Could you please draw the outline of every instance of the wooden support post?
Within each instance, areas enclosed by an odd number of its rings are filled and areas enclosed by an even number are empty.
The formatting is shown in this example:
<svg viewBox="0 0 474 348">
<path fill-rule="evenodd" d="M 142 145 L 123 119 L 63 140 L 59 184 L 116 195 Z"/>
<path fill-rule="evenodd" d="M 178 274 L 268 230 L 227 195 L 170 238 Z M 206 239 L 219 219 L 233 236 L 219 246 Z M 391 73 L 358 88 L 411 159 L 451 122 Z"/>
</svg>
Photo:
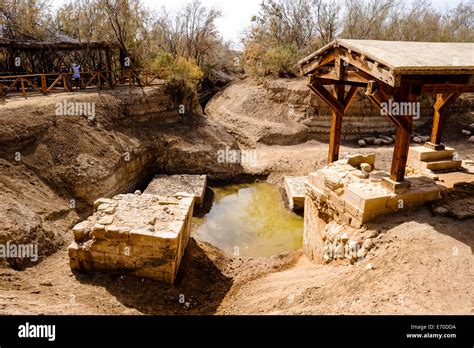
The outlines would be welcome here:
<svg viewBox="0 0 474 348">
<path fill-rule="evenodd" d="M 331 163 L 338 160 L 339 156 L 340 143 L 341 135 L 342 123 L 342 119 L 343 113 L 335 110 L 332 110 L 329 144 L 328 163 Z M 334 94 L 338 101 L 343 102 L 344 98 L 344 85 L 334 85 Z"/>
<path fill-rule="evenodd" d="M 45 74 L 41 74 L 41 90 L 43 94 L 47 94 L 48 93 L 47 82 Z"/>
<path fill-rule="evenodd" d="M 341 135 L 342 123 L 342 119 L 344 112 L 344 102 L 345 86 L 343 85 L 335 84 L 333 93 L 336 100 L 343 106 L 342 110 L 334 109 L 332 110 L 331 125 L 329 143 L 328 160 L 328 164 L 338 160 L 339 156 L 340 143 Z M 335 63 L 335 69 L 337 79 L 343 79 L 344 67 L 340 58 L 336 58 Z M 352 97 L 348 98 L 352 100 Z"/>
<path fill-rule="evenodd" d="M 63 86 L 65 91 L 68 91 L 67 80 L 66 74 L 61 74 L 62 76 L 63 82 Z"/>
<path fill-rule="evenodd" d="M 387 117 L 396 125 L 396 136 L 392 160 L 390 175 L 390 180 L 385 180 L 385 182 L 394 192 L 405 189 L 410 186 L 408 183 L 404 182 L 405 170 L 411 139 L 411 134 L 413 126 L 413 115 L 392 115 L 388 110 Z M 376 83 L 372 81 L 369 82 L 366 94 L 370 101 L 380 110 L 382 109 L 382 103 L 387 102 L 390 97 L 381 88 L 377 88 Z M 416 95 L 411 93 L 409 88 L 394 96 L 394 102 L 412 102 L 416 100 Z"/>
<path fill-rule="evenodd" d="M 20 78 L 20 82 L 21 86 L 22 94 L 23 97 L 26 97 L 26 93 L 24 83 L 24 79 L 22 78 Z"/>
<path fill-rule="evenodd" d="M 108 72 L 107 75 L 109 80 L 109 84 L 110 88 L 114 88 L 113 78 L 111 60 L 111 54 L 109 49 L 105 50 L 107 68 Z"/>
<path fill-rule="evenodd" d="M 441 144 L 442 135 L 446 120 L 445 119 L 445 110 L 446 106 L 453 102 L 457 98 L 459 97 L 460 93 L 455 93 L 445 94 L 441 93 L 437 95 L 437 99 L 435 105 L 433 106 L 434 110 L 434 114 L 432 131 L 431 136 L 431 142 L 424 144 L 428 147 L 434 148 L 436 150 L 443 150 L 445 146 Z"/>
<path fill-rule="evenodd" d="M 404 116 L 401 115 L 393 117 L 404 119 L 404 124 L 396 124 L 396 136 L 392 160 L 390 175 L 390 179 L 398 183 L 404 182 L 405 172 L 411 138 L 411 134 L 413 126 L 413 115 L 406 115 Z M 407 92 L 405 92 L 395 97 L 395 102 L 411 102 L 415 101 L 415 96 Z"/>
<path fill-rule="evenodd" d="M 307 84 L 311 91 L 320 97 L 332 109 L 331 126 L 329 141 L 328 160 L 328 164 L 338 160 L 339 154 L 341 134 L 342 124 L 342 118 L 344 114 L 348 109 L 357 91 L 358 86 L 352 86 L 345 97 L 345 84 L 341 83 L 344 77 L 344 67 L 340 58 L 336 58 L 335 63 L 335 73 L 339 83 L 334 83 L 334 91 L 332 95 L 320 82 L 311 75 L 308 75 L 308 82 Z"/>
</svg>

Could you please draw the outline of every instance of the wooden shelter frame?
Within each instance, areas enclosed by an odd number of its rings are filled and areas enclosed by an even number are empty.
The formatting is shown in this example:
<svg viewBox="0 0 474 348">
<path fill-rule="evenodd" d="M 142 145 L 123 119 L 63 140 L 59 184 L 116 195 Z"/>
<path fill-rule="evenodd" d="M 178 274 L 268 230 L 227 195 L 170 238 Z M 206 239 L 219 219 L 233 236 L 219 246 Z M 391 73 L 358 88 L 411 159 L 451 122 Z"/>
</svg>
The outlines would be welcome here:
<svg viewBox="0 0 474 348">
<path fill-rule="evenodd" d="M 338 39 L 298 62 L 301 74 L 308 77 L 307 84 L 310 90 L 324 101 L 332 110 L 329 144 L 328 163 L 338 160 L 343 118 L 359 88 L 366 88 L 365 94 L 378 109 L 391 98 L 396 102 L 415 102 L 417 98 L 423 94 L 436 94 L 431 140 L 424 145 L 437 150 L 443 150 L 442 135 L 446 120 L 446 108 L 464 92 L 474 92 L 474 44 L 470 43 L 461 44 L 437 43 L 394 42 L 366 40 L 346 40 Z M 393 115 L 388 112 L 387 116 L 397 129 L 390 173 L 390 179 L 396 184 L 404 183 L 405 171 L 413 126 L 413 115 Z M 439 64 L 433 60 L 442 55 L 445 60 L 449 58 L 449 54 L 456 54 L 460 56 L 461 64 Z M 398 47 L 390 49 L 391 54 L 383 54 L 382 48 L 391 45 Z M 327 89 L 326 85 L 333 85 L 332 92 Z M 417 52 L 424 53 L 417 56 Z M 433 59 L 426 59 L 433 55 Z"/>
</svg>

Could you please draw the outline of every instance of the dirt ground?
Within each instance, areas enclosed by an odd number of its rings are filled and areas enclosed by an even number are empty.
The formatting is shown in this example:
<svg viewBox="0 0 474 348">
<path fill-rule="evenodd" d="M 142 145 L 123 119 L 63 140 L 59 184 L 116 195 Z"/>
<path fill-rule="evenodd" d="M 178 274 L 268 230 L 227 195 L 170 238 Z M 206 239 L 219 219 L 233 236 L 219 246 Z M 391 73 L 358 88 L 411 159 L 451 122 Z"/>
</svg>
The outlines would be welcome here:
<svg viewBox="0 0 474 348">
<path fill-rule="evenodd" d="M 7 104 L 9 111 L 0 132 L 0 219 L 0 239 L 18 235 L 16 240 L 27 242 L 22 236 L 36 235 L 43 246 L 50 247 L 49 255 L 33 266 L 20 271 L 13 269 L 5 263 L 0 264 L 0 314 L 332 314 L 474 314 L 472 281 L 474 236 L 472 230 L 474 219 L 458 219 L 449 214 L 438 216 L 427 206 L 405 213 L 384 217 L 368 226 L 379 232 L 376 245 L 365 260 L 353 265 L 322 265 L 310 263 L 299 250 L 267 258 L 240 259 L 227 256 L 215 247 L 192 238 L 185 253 L 176 282 L 173 286 L 125 275 L 72 273 L 69 267 L 67 247 L 72 235 L 66 230 L 81 217 L 68 208 L 67 184 L 79 182 L 76 186 L 87 193 L 99 190 L 101 180 L 121 169 L 121 178 L 110 187 L 123 183 L 122 191 L 132 176 L 137 181 L 140 163 L 131 169 L 120 160 L 122 152 L 132 144 L 146 144 L 136 149 L 146 160 L 149 154 L 166 154 L 159 164 L 170 173 L 185 168 L 193 161 L 197 162 L 195 171 L 200 173 L 212 170 L 215 150 L 233 142 L 218 124 L 199 121 L 199 133 L 191 132 L 198 123 L 180 124 L 180 134 L 170 128 L 155 138 L 154 129 L 161 120 L 146 120 L 159 114 L 142 115 L 137 113 L 141 126 L 132 129 L 120 119 L 99 111 L 98 124 L 103 126 L 89 125 L 82 118 L 75 119 L 65 140 L 57 135 L 68 122 L 51 116 L 38 114 L 34 118 L 14 112 L 20 100 Z M 298 145 L 256 145 L 257 166 L 246 164 L 238 170 L 251 175 L 267 176 L 268 182 L 280 184 L 284 175 L 305 175 L 325 165 L 328 147 L 327 143 L 312 140 Z M 343 142 L 340 153 L 376 153 L 376 168 L 389 170 L 393 146 L 359 148 L 352 142 Z M 457 131 L 451 136 L 448 131 L 447 145 L 455 147 L 461 159 L 474 160 L 473 144 L 461 139 Z M 474 182 L 474 174 L 440 174 L 442 184 L 450 188 L 456 180 Z M 26 150 L 24 165 L 15 164 L 10 158 L 16 147 Z M 95 180 L 87 183 L 83 174 L 92 168 L 90 161 L 100 164 Z M 71 153 L 76 137 L 81 138 L 79 145 L 84 146 L 88 155 Z M 447 207 L 456 197 L 447 195 L 443 200 Z M 461 194 L 455 206 L 469 203 Z M 113 97 L 98 96 L 107 103 L 116 101 Z M 88 137 L 78 137 L 86 128 Z M 41 155 L 50 152 L 43 162 Z M 53 165 L 55 172 L 47 172 Z"/>
<path fill-rule="evenodd" d="M 310 263 L 299 250 L 268 258 L 230 259 L 210 245 L 191 239 L 174 287 L 148 280 L 125 276 L 102 274 L 75 274 L 70 271 L 66 250 L 62 250 L 47 258 L 37 266 L 21 271 L 5 268 L 0 271 L 0 313 L 7 314 L 307 314 L 472 314 L 474 293 L 471 285 L 474 237 L 471 232 L 472 221 L 461 221 L 446 217 L 435 217 L 424 207 L 408 214 L 389 217 L 371 227 L 380 231 L 376 246 L 366 259 L 354 265 L 319 265 Z M 369 262 L 374 269 L 366 269 Z"/>
<path fill-rule="evenodd" d="M 209 244 L 191 239 L 174 287 L 144 279 L 122 275 L 72 273 L 69 267 L 66 246 L 34 267 L 19 272 L 7 267 L 0 269 L 0 313 L 7 314 L 322 314 L 472 314 L 474 293 L 471 285 L 474 237 L 471 230 L 473 219 L 463 220 L 433 215 L 426 206 L 415 211 L 387 217 L 369 227 L 380 232 L 376 246 L 366 259 L 354 265 L 319 265 L 310 263 L 299 250 L 268 258 L 241 259 L 228 257 Z M 319 166 L 324 159 L 327 146 L 312 142 L 293 146 L 261 146 L 257 153 L 266 160 L 261 162 L 272 174 L 269 181 L 278 182 L 283 174 L 302 174 Z M 380 165 L 387 167 L 392 148 L 363 149 L 377 152 Z M 460 143 L 456 145 L 461 155 L 472 156 L 471 148 Z M 449 185 L 450 175 L 445 173 L 442 179 Z M 374 269 L 366 270 L 368 263 L 373 265 Z M 343 151 L 352 149 L 343 146 Z"/>
</svg>

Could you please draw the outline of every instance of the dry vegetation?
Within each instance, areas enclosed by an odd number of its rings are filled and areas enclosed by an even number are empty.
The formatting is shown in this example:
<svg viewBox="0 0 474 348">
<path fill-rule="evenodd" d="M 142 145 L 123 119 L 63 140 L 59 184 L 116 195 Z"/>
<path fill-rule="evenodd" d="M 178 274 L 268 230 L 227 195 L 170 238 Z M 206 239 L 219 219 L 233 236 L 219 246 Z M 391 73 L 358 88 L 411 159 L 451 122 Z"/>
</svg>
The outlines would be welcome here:
<svg viewBox="0 0 474 348">
<path fill-rule="evenodd" d="M 393 0 L 371 0 L 365 1 L 353 0 L 335 1 L 313 0 L 266 0 L 262 2 L 260 13 L 254 17 L 252 26 L 244 39 L 245 46 L 244 59 L 246 70 L 251 74 L 261 76 L 271 75 L 288 76 L 295 75 L 295 62 L 299 59 L 332 41 L 334 38 L 415 41 L 472 42 L 474 38 L 474 28 L 473 24 L 474 12 L 472 2 L 461 3 L 449 13 L 443 13 L 434 9 L 427 0 L 415 1 L 408 5 L 404 2 Z"/>
</svg>

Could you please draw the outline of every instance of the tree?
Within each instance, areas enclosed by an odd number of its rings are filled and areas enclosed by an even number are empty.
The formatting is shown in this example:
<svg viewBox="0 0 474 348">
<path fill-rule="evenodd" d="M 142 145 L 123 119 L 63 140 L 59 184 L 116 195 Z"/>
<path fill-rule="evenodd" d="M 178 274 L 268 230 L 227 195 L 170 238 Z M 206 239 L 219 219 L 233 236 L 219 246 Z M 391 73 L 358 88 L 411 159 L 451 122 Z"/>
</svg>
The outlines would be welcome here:
<svg viewBox="0 0 474 348">
<path fill-rule="evenodd" d="M 50 0 L 14 0 L 8 1 L 0 0 L 0 32 L 1 36 L 9 39 L 22 40 L 47 40 L 52 36 L 54 31 L 50 28 L 48 24 L 51 18 L 50 9 Z"/>
<path fill-rule="evenodd" d="M 215 22 L 221 16 L 221 12 L 213 8 L 209 9 L 203 6 L 199 0 L 194 0 L 186 5 L 173 17 L 164 9 L 161 15 L 154 25 L 154 33 L 159 39 L 161 49 L 172 54 L 177 57 L 193 58 L 201 68 L 207 59 L 216 48 L 223 47 L 221 38 L 219 36 Z"/>
</svg>

